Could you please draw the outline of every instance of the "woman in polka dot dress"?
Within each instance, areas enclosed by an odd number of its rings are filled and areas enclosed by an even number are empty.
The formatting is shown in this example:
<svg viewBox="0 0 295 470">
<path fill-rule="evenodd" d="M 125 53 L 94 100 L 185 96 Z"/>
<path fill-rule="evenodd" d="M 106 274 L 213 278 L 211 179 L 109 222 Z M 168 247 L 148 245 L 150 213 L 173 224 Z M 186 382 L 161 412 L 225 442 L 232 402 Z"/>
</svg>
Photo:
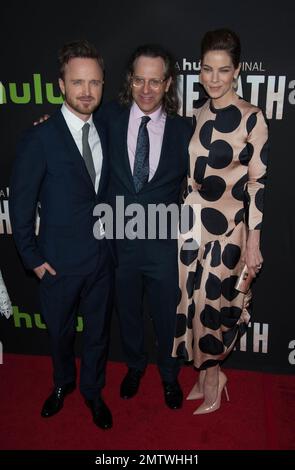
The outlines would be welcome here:
<svg viewBox="0 0 295 470">
<path fill-rule="evenodd" d="M 202 403 L 193 414 L 211 413 L 219 408 L 223 389 L 227 392 L 226 387 L 227 378 L 219 367 L 232 349 L 239 333 L 243 332 L 249 320 L 250 290 L 246 295 L 234 288 L 245 263 L 248 267 L 249 275 L 255 276 L 261 267 L 263 259 L 260 250 L 260 233 L 263 211 L 263 197 L 266 167 L 268 129 L 261 110 L 242 99 L 235 92 L 237 79 L 240 69 L 240 40 L 234 32 L 225 29 L 207 32 L 202 40 L 200 81 L 210 98 L 199 101 L 195 111 L 196 127 L 189 146 L 190 166 L 185 206 L 200 207 L 201 241 L 197 241 L 191 234 L 180 232 L 179 244 L 180 299 L 178 303 L 176 336 L 172 355 L 194 361 L 194 366 L 200 370 L 197 381 L 187 399 L 203 399 Z"/>
</svg>

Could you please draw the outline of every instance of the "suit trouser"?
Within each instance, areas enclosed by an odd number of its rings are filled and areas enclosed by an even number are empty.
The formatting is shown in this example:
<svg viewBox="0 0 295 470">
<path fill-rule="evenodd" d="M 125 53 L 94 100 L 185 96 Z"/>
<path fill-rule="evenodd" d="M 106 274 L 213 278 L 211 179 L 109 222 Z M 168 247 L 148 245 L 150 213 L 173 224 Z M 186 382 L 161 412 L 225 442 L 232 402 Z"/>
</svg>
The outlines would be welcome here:
<svg viewBox="0 0 295 470">
<path fill-rule="evenodd" d="M 178 294 L 178 274 L 176 245 L 170 243 L 167 248 L 165 241 L 161 241 L 156 244 L 154 240 L 133 240 L 127 242 L 122 250 L 122 243 L 118 248 L 119 265 L 116 271 L 116 305 L 119 318 L 123 350 L 128 367 L 144 370 L 147 362 L 147 356 L 144 349 L 144 334 L 143 295 L 146 293 L 150 313 L 153 323 L 157 340 L 158 366 L 163 381 L 171 382 L 176 379 L 180 367 L 179 360 L 171 357 L 175 330 L 177 300 Z"/>
<path fill-rule="evenodd" d="M 80 377 L 80 389 L 85 398 L 91 400 L 98 396 L 105 383 L 105 370 L 107 358 L 113 290 L 113 263 L 107 247 L 104 245 L 104 250 L 100 249 L 100 255 L 95 271 L 85 276 L 76 275 L 52 276 L 47 272 L 40 283 L 40 294 L 42 311 L 49 333 L 53 365 L 54 386 L 60 386 L 76 380 L 76 373 L 74 347 L 76 315 L 79 311 L 83 318 L 83 332 Z"/>
</svg>

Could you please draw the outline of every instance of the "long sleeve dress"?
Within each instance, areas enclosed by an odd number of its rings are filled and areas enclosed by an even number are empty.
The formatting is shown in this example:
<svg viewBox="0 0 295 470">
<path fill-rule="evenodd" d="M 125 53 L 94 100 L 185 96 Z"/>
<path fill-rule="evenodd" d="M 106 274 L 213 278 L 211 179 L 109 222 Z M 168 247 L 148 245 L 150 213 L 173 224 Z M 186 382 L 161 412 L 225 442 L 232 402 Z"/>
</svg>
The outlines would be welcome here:
<svg viewBox="0 0 295 470">
<path fill-rule="evenodd" d="M 203 369 L 213 366 L 223 361 L 233 347 L 239 332 L 243 332 L 249 319 L 250 290 L 246 295 L 236 290 L 235 285 L 243 267 L 241 257 L 246 247 L 248 230 L 260 229 L 263 215 L 263 198 L 267 159 L 267 149 L 268 129 L 262 111 L 236 95 L 233 104 L 225 108 L 216 109 L 210 99 L 200 100 L 195 111 L 196 127 L 189 146 L 190 164 L 187 186 L 187 194 L 183 204 L 193 210 L 195 217 L 192 223 L 199 229 L 200 239 L 193 238 L 194 231 L 191 226 L 179 233 L 179 302 L 177 312 L 177 324 L 172 356 L 194 361 L 195 367 Z"/>
</svg>

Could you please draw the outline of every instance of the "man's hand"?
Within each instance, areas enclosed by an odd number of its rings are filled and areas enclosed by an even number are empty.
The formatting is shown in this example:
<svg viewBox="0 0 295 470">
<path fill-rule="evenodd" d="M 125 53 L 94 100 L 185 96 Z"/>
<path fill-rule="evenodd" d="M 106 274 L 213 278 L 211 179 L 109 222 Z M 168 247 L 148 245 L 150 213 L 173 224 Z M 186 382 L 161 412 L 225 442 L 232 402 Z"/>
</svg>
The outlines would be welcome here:
<svg viewBox="0 0 295 470">
<path fill-rule="evenodd" d="M 56 271 L 46 262 L 41 265 L 35 268 L 34 267 L 34 271 L 38 278 L 41 280 L 45 274 L 46 270 L 47 271 L 53 276 L 57 275 L 56 274 Z"/>
<path fill-rule="evenodd" d="M 36 121 L 33 122 L 34 127 L 35 126 L 43 122 L 44 122 L 50 118 L 50 115 L 46 114 L 45 114 Z"/>
</svg>

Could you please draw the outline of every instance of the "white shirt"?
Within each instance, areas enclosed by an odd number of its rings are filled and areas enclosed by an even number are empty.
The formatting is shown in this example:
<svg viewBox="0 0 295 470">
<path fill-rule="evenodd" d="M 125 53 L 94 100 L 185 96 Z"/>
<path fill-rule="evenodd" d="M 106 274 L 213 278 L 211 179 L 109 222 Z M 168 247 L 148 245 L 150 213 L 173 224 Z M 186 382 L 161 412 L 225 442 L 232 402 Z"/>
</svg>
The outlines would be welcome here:
<svg viewBox="0 0 295 470">
<path fill-rule="evenodd" d="M 93 122 L 92 114 L 87 122 L 90 126 L 88 139 L 90 147 L 92 154 L 94 166 L 96 174 L 95 183 L 95 191 L 97 192 L 99 184 L 101 174 L 103 157 L 100 139 L 97 131 Z M 84 126 L 85 122 L 77 116 L 71 111 L 68 108 L 64 103 L 61 108 L 61 111 L 63 115 L 74 140 L 78 148 L 82 159 L 82 127 Z"/>
</svg>

